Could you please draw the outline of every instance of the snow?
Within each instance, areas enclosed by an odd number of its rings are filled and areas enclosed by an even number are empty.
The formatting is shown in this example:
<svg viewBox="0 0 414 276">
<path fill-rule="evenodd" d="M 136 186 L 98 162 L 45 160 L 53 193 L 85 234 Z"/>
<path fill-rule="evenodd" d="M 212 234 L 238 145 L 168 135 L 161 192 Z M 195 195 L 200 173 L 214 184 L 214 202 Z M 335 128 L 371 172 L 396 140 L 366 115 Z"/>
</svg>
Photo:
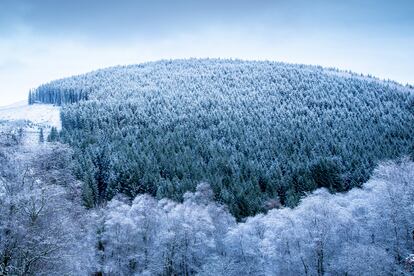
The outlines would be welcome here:
<svg viewBox="0 0 414 276">
<path fill-rule="evenodd" d="M 32 123 L 31 126 L 37 128 L 42 127 L 47 128 L 54 127 L 61 128 L 60 115 L 60 107 L 52 105 L 40 104 L 28 105 L 27 101 L 23 101 L 11 105 L 5 106 L 0 107 L 0 120 L 13 121 L 29 121 Z"/>
<path fill-rule="evenodd" d="M 23 147 L 27 149 L 38 145 L 40 128 L 43 128 L 45 140 L 50 131 L 51 127 L 56 127 L 61 130 L 60 109 L 58 106 L 43 104 L 28 105 L 27 101 L 22 101 L 6 106 L 0 106 L 0 121 L 7 121 L 10 126 L 10 123 L 16 127 L 22 127 L 24 130 L 24 134 Z"/>
</svg>

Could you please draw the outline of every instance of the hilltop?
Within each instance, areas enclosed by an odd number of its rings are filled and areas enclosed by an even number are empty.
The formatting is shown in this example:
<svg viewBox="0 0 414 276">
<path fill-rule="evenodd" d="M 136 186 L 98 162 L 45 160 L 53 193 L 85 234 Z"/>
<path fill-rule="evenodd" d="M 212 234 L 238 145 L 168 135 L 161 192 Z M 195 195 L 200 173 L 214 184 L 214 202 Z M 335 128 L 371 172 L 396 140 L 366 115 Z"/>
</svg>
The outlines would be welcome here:
<svg viewBox="0 0 414 276">
<path fill-rule="evenodd" d="M 145 64 L 109 68 L 44 84 L 30 93 L 29 101 L 63 105 L 61 140 L 74 148 L 77 162 L 76 176 L 85 183 L 83 191 L 84 202 L 88 207 L 100 204 L 120 193 L 133 197 L 141 193 L 181 200 L 184 192 L 195 189 L 197 184 L 204 181 L 211 184 L 216 200 L 227 204 L 234 215 L 239 218 L 251 215 L 264 210 L 273 202 L 279 202 L 283 205 L 295 206 L 306 193 L 320 187 L 328 188 L 332 192 L 341 192 L 360 185 L 367 180 L 378 162 L 413 154 L 414 97 L 412 89 L 396 83 L 320 67 L 273 62 L 203 59 L 150 62 Z"/>
</svg>

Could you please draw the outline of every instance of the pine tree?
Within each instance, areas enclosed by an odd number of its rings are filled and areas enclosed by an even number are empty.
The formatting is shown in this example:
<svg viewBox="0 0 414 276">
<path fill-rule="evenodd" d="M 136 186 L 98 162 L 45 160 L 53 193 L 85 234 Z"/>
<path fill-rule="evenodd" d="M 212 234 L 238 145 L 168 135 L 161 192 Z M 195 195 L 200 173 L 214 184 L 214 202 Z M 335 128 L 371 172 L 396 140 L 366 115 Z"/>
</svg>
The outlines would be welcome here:
<svg viewBox="0 0 414 276">
<path fill-rule="evenodd" d="M 31 105 L 33 104 L 33 95 L 31 91 L 30 90 L 28 100 L 28 104 Z"/>
<path fill-rule="evenodd" d="M 44 135 L 43 128 L 40 128 L 39 137 L 39 143 L 44 143 Z"/>
<path fill-rule="evenodd" d="M 58 132 L 56 127 L 52 127 L 49 135 L 48 136 L 47 141 L 50 142 L 56 142 L 58 140 L 59 136 Z"/>
</svg>

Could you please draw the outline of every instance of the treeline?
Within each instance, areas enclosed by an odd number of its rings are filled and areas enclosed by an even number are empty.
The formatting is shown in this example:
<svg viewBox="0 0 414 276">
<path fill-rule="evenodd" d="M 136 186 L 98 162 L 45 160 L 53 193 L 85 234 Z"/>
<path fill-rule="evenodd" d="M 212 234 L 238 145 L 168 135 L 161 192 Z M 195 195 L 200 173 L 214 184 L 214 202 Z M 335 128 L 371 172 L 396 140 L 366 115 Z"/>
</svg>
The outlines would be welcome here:
<svg viewBox="0 0 414 276">
<path fill-rule="evenodd" d="M 36 104 L 34 103 L 39 103 L 52 104 L 60 106 L 66 104 L 72 104 L 78 102 L 82 100 L 88 100 L 88 95 L 89 91 L 69 89 L 60 89 L 53 87 L 48 86 L 50 85 L 43 85 L 38 88 L 34 90 L 29 92 L 28 101 L 29 105 Z"/>
<path fill-rule="evenodd" d="M 89 92 L 89 100 L 65 106 L 62 111 L 62 127 L 61 140 L 71 145 L 75 151 L 75 173 L 84 183 L 83 193 L 85 204 L 90 207 L 102 204 L 120 192 L 132 198 L 141 193 L 148 193 L 158 198 L 181 200 L 184 193 L 195 189 L 196 183 L 204 181 L 210 183 L 217 201 L 228 205 L 230 210 L 238 219 L 264 211 L 277 202 L 287 206 L 296 206 L 303 195 L 323 186 L 332 192 L 345 191 L 362 184 L 367 180 L 378 161 L 411 154 L 413 150 L 414 127 L 413 91 L 397 84 L 316 67 L 268 62 L 249 62 L 222 60 L 179 60 L 112 68 L 53 82 L 47 85 L 49 91 L 64 91 L 82 89 Z"/>
</svg>

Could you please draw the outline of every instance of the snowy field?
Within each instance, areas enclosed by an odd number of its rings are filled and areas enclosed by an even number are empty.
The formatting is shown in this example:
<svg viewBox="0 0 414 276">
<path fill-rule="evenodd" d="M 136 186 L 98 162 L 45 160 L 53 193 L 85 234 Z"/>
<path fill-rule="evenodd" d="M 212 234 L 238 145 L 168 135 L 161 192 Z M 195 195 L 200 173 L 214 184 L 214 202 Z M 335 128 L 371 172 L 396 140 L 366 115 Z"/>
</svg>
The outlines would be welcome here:
<svg viewBox="0 0 414 276">
<path fill-rule="evenodd" d="M 0 121 L 7 121 L 6 126 L 22 127 L 24 130 L 24 136 L 23 145 L 28 151 L 32 147 L 38 144 L 39 138 L 39 134 L 41 127 L 44 131 L 45 138 L 50 132 L 51 127 L 61 128 L 60 115 L 60 109 L 58 106 L 42 104 L 28 105 L 26 101 L 22 101 L 11 105 L 0 107 Z M 0 125 L 0 133 L 3 126 Z"/>
<path fill-rule="evenodd" d="M 39 127 L 49 128 L 50 127 L 57 127 L 59 130 L 61 126 L 60 119 L 60 108 L 56 106 L 43 104 L 28 105 L 26 101 L 22 101 L 11 105 L 5 106 L 0 106 L 0 120 L 13 121 L 30 121 L 34 127 L 38 128 Z"/>
</svg>

